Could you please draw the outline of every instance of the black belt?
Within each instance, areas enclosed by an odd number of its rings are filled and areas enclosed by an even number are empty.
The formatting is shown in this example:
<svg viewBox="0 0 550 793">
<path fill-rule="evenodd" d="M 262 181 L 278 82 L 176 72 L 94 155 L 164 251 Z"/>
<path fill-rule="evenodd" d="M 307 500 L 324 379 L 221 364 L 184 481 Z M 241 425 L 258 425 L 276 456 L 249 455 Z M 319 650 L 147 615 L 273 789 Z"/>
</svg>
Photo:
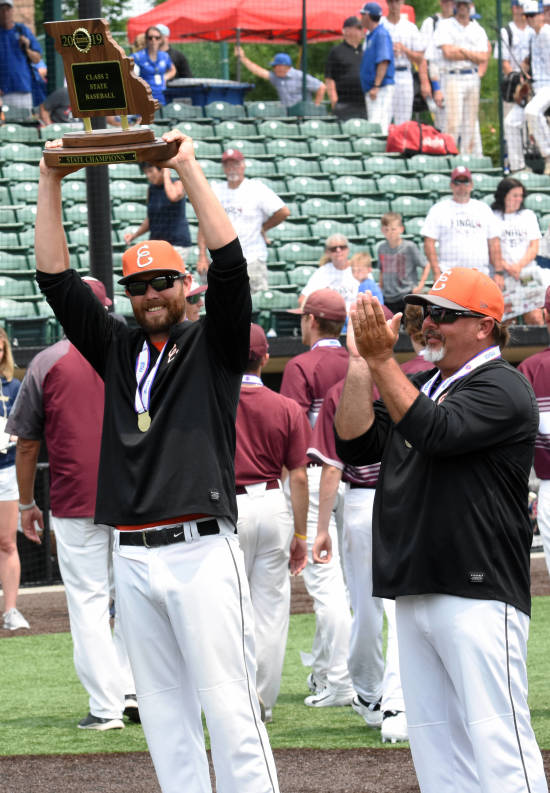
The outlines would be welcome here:
<svg viewBox="0 0 550 793">
<path fill-rule="evenodd" d="M 120 531 L 120 544 L 124 545 L 154 547 L 158 547 L 186 541 L 184 529 L 184 524 L 180 524 L 167 528 L 157 530 L 153 529 L 141 531 Z M 217 520 L 213 518 L 196 523 L 199 536 L 216 535 L 220 533 L 220 528 Z"/>
<path fill-rule="evenodd" d="M 349 485 L 350 489 L 374 489 L 375 486 L 353 482 L 349 482 Z"/>
<path fill-rule="evenodd" d="M 393 69 L 396 71 L 409 71 L 409 67 L 407 66 L 397 66 Z"/>
<path fill-rule="evenodd" d="M 265 489 L 266 491 L 271 490 L 280 489 L 279 480 L 275 479 L 276 480 L 271 480 L 267 481 Z M 236 495 L 241 495 L 247 493 L 246 487 L 250 485 L 242 486 L 236 485 Z M 249 485 L 257 484 L 262 484 L 260 483 L 251 483 Z"/>
<path fill-rule="evenodd" d="M 473 69 L 470 69 L 452 70 L 447 71 L 447 74 L 474 74 L 478 72 L 477 68 Z"/>
</svg>

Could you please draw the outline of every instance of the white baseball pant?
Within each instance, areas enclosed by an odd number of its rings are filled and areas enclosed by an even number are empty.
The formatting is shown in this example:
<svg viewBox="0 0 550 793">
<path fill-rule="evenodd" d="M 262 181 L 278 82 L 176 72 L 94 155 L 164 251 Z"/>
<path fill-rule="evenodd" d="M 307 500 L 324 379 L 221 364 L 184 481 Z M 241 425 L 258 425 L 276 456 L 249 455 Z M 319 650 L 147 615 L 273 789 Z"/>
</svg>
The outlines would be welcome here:
<svg viewBox="0 0 550 793">
<path fill-rule="evenodd" d="M 542 157 L 546 158 L 550 156 L 550 130 L 545 112 L 550 106 L 550 86 L 539 88 L 531 100 L 525 107 L 525 116 L 530 133 L 534 138 Z"/>
<path fill-rule="evenodd" d="M 395 85 L 387 85 L 379 88 L 376 99 L 371 99 L 368 93 L 365 94 L 367 117 L 369 121 L 380 123 L 382 133 L 387 134 L 392 115 L 393 104 L 393 100 Z"/>
<path fill-rule="evenodd" d="M 73 646 L 74 663 L 78 677 L 89 695 L 89 710 L 95 716 L 102 718 L 121 718 L 124 707 L 124 695 L 134 693 L 135 688 L 124 642 L 121 633 L 118 609 L 113 633 L 110 626 L 109 606 L 113 587 L 112 548 L 112 528 L 102 524 L 95 525 L 92 518 L 62 518 L 51 516 L 51 525 L 55 534 L 58 561 L 66 595 Z"/>
<path fill-rule="evenodd" d="M 453 135 L 461 154 L 474 154 L 479 143 L 476 139 L 476 125 L 478 118 L 480 91 L 480 78 L 476 72 L 468 74 L 453 74 L 447 73 L 442 76 L 442 88 L 445 101 L 445 132 Z"/>
<path fill-rule="evenodd" d="M 508 163 L 511 171 L 521 170 L 525 167 L 524 152 L 524 146 L 527 139 L 527 132 L 525 112 L 521 106 L 514 104 L 510 111 L 506 116 L 504 120 L 504 132 L 507 145 Z"/>
<path fill-rule="evenodd" d="M 351 627 L 348 666 L 354 689 L 367 702 L 376 702 L 382 697 L 382 710 L 404 710 L 403 694 L 401 690 L 395 619 L 395 607 L 393 601 L 385 601 L 372 595 L 372 512 L 375 492 L 375 488 L 351 488 L 347 483 L 344 502 L 344 532 L 342 552 L 353 615 Z M 383 611 L 386 606 L 388 622 L 388 639 L 386 661 L 384 665 L 382 630 L 383 626 Z"/>
<path fill-rule="evenodd" d="M 434 594 L 398 597 L 396 603 L 402 678 L 411 750 L 421 793 L 548 793 L 541 756 L 531 725 L 527 697 L 526 656 L 529 620 L 526 614 L 503 602 L 456 597 L 451 595 Z"/>
<path fill-rule="evenodd" d="M 265 490 L 266 482 L 247 486 L 246 493 L 237 495 L 238 519 L 237 527 L 240 546 L 243 552 L 245 568 L 249 584 L 254 616 L 257 671 L 256 680 L 257 690 L 267 710 L 271 710 L 276 702 L 280 687 L 289 623 L 290 602 L 289 549 L 293 534 L 293 524 L 282 489 Z"/>
<path fill-rule="evenodd" d="M 547 567 L 550 573 L 550 480 L 540 480 L 537 503 L 537 520 L 544 551 Z"/>
<path fill-rule="evenodd" d="M 395 70 L 395 83 L 392 104 L 392 115 L 393 123 L 397 125 L 410 120 L 412 116 L 414 93 L 413 75 L 410 69 L 404 70 Z"/>
<path fill-rule="evenodd" d="M 306 469 L 308 474 L 309 502 L 307 524 L 308 561 L 303 573 L 305 584 L 308 592 L 313 599 L 316 619 L 316 627 L 312 650 L 313 661 L 312 667 L 315 677 L 326 682 L 332 692 L 344 695 L 353 695 L 353 688 L 347 665 L 351 622 L 351 617 L 339 554 L 336 526 L 333 515 L 330 521 L 329 530 L 332 542 L 332 560 L 326 564 L 314 564 L 312 550 L 317 531 L 319 504 L 319 489 L 322 466 L 311 466 Z"/>
<path fill-rule="evenodd" d="M 156 548 L 119 545 L 118 532 L 115 539 L 114 562 L 117 605 L 134 676 L 141 720 L 162 793 L 212 793 L 201 718 L 202 708 L 209 732 L 218 793 L 279 793 L 276 772 L 266 730 L 261 721 L 255 676 L 253 613 L 242 553 L 229 520 L 217 519 L 223 530 L 219 535 L 199 537 L 196 521 L 185 522 L 184 529 L 189 541 Z"/>
</svg>

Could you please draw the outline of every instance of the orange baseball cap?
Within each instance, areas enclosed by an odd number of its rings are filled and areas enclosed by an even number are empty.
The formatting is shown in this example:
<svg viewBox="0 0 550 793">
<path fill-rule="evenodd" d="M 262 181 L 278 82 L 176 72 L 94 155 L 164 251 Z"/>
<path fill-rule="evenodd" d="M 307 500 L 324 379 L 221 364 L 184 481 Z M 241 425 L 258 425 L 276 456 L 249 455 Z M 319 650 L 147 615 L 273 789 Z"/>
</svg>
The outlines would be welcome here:
<svg viewBox="0 0 550 793">
<path fill-rule="evenodd" d="M 491 317 L 500 323 L 502 319 L 504 308 L 504 302 L 502 293 L 498 286 L 489 276 L 474 268 L 457 267 L 441 274 L 427 294 L 407 294 L 404 299 L 406 304 L 423 305 L 427 303 L 446 308 L 469 311 Z"/>
<path fill-rule="evenodd" d="M 171 244 L 163 240 L 150 240 L 133 246 L 123 253 L 122 260 L 123 277 L 117 283 L 126 284 L 134 276 L 142 272 L 173 271 L 183 274 L 187 272 L 182 258 Z"/>
</svg>

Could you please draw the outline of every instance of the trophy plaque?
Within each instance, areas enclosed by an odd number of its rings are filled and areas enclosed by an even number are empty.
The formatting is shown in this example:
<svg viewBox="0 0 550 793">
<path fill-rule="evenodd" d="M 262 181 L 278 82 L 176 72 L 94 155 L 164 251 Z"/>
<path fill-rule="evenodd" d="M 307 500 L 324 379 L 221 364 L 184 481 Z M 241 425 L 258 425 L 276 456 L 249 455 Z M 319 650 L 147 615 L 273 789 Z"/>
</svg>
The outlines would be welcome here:
<svg viewBox="0 0 550 793">
<path fill-rule="evenodd" d="M 104 19 L 44 22 L 45 31 L 53 38 L 56 50 L 62 56 L 73 117 L 83 118 L 84 132 L 68 132 L 62 136 L 63 148 L 44 149 L 44 160 L 50 167 L 103 165 L 113 163 L 164 160 L 175 155 L 178 144 L 165 142 L 157 138 L 148 126 L 129 127 L 128 114 L 140 115 L 143 124 L 151 123 L 160 104 L 153 97 L 149 84 L 133 72 L 133 61 L 111 36 L 108 24 Z M 120 114 L 121 128 L 92 130 L 91 117 Z"/>
</svg>

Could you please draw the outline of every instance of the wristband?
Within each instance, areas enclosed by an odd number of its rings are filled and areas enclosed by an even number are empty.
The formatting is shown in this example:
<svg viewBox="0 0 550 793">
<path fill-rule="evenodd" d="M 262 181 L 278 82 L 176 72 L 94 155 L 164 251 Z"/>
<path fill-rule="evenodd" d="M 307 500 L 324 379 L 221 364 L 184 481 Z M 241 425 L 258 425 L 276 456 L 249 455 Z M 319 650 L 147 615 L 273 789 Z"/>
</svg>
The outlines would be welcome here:
<svg viewBox="0 0 550 793">
<path fill-rule="evenodd" d="M 495 270 L 494 273 L 496 275 L 504 275 L 505 273 L 505 271 L 503 270 Z"/>
<path fill-rule="evenodd" d="M 439 81 L 440 80 L 433 80 L 431 81 L 432 91 L 436 91 L 441 90 L 441 85 Z"/>
<path fill-rule="evenodd" d="M 27 511 L 35 507 L 36 503 L 34 499 L 33 499 L 31 503 L 27 504 L 22 504 L 20 502 L 18 506 L 19 512 Z"/>
<path fill-rule="evenodd" d="M 295 532 L 294 535 L 296 538 L 304 541 L 307 539 L 306 536 Z"/>
</svg>

